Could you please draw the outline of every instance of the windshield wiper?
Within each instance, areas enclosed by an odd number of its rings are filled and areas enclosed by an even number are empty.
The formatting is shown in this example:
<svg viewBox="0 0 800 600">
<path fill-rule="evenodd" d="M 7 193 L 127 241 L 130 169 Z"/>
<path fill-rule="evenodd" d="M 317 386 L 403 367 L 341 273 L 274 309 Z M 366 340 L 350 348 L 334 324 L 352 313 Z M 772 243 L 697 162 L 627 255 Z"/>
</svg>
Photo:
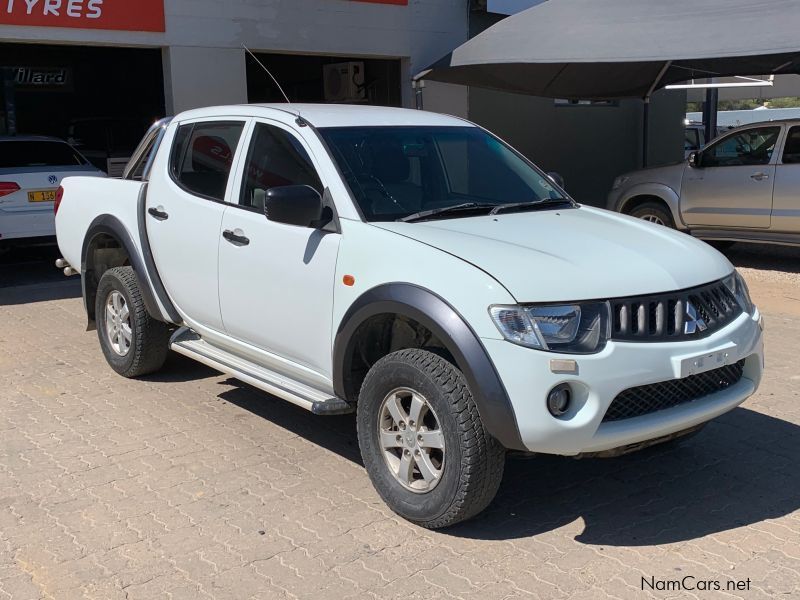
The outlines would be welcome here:
<svg viewBox="0 0 800 600">
<path fill-rule="evenodd" d="M 489 213 L 489 215 L 496 215 L 504 212 L 528 210 L 537 210 L 547 208 L 551 208 L 555 206 L 573 205 L 573 202 L 567 198 L 550 198 L 550 199 L 504 204 L 495 206 Z"/>
<path fill-rule="evenodd" d="M 497 206 L 495 204 L 472 202 L 467 202 L 461 204 L 418 212 L 398 219 L 399 222 L 411 222 L 449 213 L 474 210 L 479 209 L 493 209 Z"/>
</svg>

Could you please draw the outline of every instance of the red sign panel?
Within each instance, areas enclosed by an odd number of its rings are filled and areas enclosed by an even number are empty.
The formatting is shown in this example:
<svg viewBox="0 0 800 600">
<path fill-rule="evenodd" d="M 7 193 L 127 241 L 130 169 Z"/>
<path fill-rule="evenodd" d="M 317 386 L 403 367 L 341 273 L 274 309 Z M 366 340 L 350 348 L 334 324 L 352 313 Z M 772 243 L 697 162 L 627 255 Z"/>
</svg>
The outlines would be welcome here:
<svg viewBox="0 0 800 600">
<path fill-rule="evenodd" d="M 0 0 L 0 25 L 13 25 L 115 30 L 165 32 L 164 0 Z"/>
</svg>

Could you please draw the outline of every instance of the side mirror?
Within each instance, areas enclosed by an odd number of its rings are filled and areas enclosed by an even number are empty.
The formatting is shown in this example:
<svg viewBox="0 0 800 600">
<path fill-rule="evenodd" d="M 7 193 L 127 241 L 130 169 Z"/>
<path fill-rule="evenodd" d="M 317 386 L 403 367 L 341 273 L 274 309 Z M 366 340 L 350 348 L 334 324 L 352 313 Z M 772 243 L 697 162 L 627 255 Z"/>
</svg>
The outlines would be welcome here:
<svg viewBox="0 0 800 600">
<path fill-rule="evenodd" d="M 702 160 L 701 161 L 702 154 L 697 151 L 691 151 L 688 157 L 688 163 L 690 167 L 695 168 L 701 168 L 701 164 Z"/>
<path fill-rule="evenodd" d="M 565 183 L 563 177 L 559 173 L 555 172 L 548 172 L 546 176 L 558 186 L 563 189 L 565 189 Z"/>
<path fill-rule="evenodd" d="M 290 185 L 270 188 L 266 193 L 264 210 L 266 216 L 270 221 L 303 227 L 319 228 L 327 224 L 323 220 L 325 210 L 321 196 L 315 189 L 307 185 Z"/>
</svg>

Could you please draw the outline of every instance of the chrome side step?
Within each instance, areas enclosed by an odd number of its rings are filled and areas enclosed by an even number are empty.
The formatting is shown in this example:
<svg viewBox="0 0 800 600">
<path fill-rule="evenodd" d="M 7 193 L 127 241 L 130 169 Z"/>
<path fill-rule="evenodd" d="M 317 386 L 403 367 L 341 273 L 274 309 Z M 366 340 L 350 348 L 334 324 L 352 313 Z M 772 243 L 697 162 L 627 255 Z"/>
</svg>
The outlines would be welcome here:
<svg viewBox="0 0 800 600">
<path fill-rule="evenodd" d="M 178 330 L 172 337 L 170 343 L 171 349 L 221 372 L 228 374 L 259 389 L 279 397 L 318 415 L 332 415 L 345 414 L 354 412 L 354 407 L 345 401 L 288 378 L 212 345 L 202 339 L 193 331 L 185 327 Z"/>
</svg>

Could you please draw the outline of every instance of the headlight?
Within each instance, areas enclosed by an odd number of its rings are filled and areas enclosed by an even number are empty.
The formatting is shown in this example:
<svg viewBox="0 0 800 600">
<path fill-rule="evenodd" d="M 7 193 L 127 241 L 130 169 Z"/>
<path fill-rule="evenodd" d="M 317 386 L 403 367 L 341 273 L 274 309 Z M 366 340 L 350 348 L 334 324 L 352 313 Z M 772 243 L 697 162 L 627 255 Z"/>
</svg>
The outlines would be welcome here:
<svg viewBox="0 0 800 600">
<path fill-rule="evenodd" d="M 745 281 L 738 271 L 733 271 L 735 272 L 724 280 L 725 285 L 734 296 L 741 307 L 747 314 L 754 314 L 755 307 L 750 296 L 748 287 Z"/>
<path fill-rule="evenodd" d="M 614 181 L 612 186 L 612 190 L 615 191 L 617 190 L 628 181 L 629 177 L 627 176 L 618 176 Z"/>
<path fill-rule="evenodd" d="M 554 352 L 586 354 L 600 351 L 606 342 L 608 325 L 608 308 L 606 303 L 588 302 L 589 303 L 526 306 L 516 305 L 494 305 L 489 308 L 489 312 L 496 326 L 506 340 L 516 344 L 531 348 Z"/>
</svg>

